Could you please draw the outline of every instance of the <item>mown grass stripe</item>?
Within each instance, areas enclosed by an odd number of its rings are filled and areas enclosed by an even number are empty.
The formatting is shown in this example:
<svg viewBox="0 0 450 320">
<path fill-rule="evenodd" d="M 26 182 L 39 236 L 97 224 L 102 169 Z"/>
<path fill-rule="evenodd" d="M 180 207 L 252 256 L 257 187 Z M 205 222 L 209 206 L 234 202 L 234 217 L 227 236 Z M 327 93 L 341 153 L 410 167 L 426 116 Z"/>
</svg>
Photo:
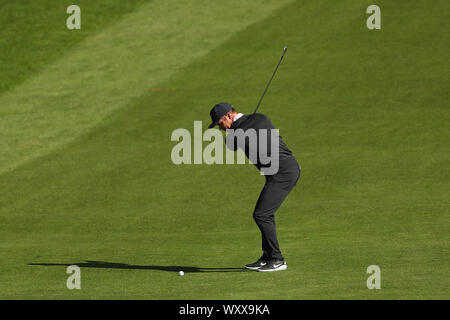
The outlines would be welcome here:
<svg viewBox="0 0 450 320">
<path fill-rule="evenodd" d="M 150 88 L 167 79 L 195 59 L 200 57 L 231 37 L 237 31 L 269 15 L 276 9 L 291 1 L 213 1 L 193 1 L 181 0 L 176 2 L 152 1 L 126 16 L 123 20 L 88 38 L 77 46 L 68 54 L 32 78 L 0 96 L 0 173 L 11 169 L 70 141 L 95 125 L 114 110 L 124 107 L 134 98 L 146 92 Z"/>
<path fill-rule="evenodd" d="M 134 10 L 143 4 L 149 1 L 145 0 L 130 0 L 126 1 L 116 0 L 93 1 L 87 0 L 77 0 L 76 3 L 81 9 L 82 32 L 78 30 L 74 31 L 66 29 L 66 20 L 69 16 L 66 12 L 67 7 L 74 2 L 67 0 L 60 1 L 48 0 L 23 0 L 19 1 L 4 1 L 0 3 L 0 93 L 9 90 L 39 72 L 46 66 L 65 54 L 84 39 L 105 27 L 114 23 L 126 14 Z"/>
</svg>

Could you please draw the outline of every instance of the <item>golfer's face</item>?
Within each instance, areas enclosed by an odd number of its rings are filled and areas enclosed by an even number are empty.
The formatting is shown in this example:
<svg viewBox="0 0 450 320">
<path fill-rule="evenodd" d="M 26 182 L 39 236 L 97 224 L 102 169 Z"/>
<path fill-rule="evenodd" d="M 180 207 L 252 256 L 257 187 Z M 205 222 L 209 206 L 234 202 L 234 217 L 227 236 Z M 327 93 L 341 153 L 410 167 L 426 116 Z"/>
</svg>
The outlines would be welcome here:
<svg viewBox="0 0 450 320">
<path fill-rule="evenodd" d="M 222 117 L 218 122 L 219 128 L 224 131 L 227 129 L 231 128 L 232 121 L 230 115 L 229 117 L 229 113 L 228 113 Z"/>
</svg>

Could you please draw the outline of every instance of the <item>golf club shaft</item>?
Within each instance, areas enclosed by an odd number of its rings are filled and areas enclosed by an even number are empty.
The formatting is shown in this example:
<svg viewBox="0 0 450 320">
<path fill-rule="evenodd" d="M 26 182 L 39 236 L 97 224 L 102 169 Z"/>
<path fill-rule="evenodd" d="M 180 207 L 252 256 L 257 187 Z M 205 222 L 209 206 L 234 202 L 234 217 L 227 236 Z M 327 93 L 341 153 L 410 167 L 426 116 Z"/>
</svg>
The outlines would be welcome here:
<svg viewBox="0 0 450 320">
<path fill-rule="evenodd" d="M 283 53 L 272 75 L 261 97 L 255 109 L 254 114 L 257 111 L 261 103 L 263 98 L 269 87 L 272 81 L 283 58 L 287 50 L 287 46 L 285 46 L 283 50 Z"/>
</svg>

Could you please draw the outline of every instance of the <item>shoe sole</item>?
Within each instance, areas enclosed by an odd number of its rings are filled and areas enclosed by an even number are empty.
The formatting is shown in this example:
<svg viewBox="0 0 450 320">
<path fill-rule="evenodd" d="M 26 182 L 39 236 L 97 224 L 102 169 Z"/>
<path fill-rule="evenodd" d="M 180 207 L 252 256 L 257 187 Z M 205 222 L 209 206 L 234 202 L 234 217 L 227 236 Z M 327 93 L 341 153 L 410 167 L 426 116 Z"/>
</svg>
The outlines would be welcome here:
<svg viewBox="0 0 450 320">
<path fill-rule="evenodd" d="M 286 270 L 287 269 L 287 265 L 285 264 L 282 265 L 276 268 L 270 269 L 259 269 L 256 271 L 263 272 L 270 272 Z"/>
</svg>

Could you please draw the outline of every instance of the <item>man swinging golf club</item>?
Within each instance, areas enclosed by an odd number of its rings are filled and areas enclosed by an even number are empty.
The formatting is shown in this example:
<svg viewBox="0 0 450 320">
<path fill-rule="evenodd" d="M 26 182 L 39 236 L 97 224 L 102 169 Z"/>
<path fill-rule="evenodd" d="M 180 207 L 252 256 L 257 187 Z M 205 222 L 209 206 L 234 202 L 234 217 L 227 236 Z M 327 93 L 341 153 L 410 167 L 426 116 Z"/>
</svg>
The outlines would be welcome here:
<svg viewBox="0 0 450 320">
<path fill-rule="evenodd" d="M 256 113 L 267 90 L 287 50 L 285 46 L 281 57 L 256 107 L 253 114 L 245 115 L 236 111 L 232 105 L 224 102 L 216 104 L 209 113 L 212 121 L 209 128 L 219 125 L 220 129 L 228 132 L 227 139 L 227 148 L 231 145 L 231 149 L 235 151 L 240 147 L 254 165 L 265 175 L 266 182 L 261 192 L 253 212 L 253 217 L 261 232 L 263 254 L 256 262 L 245 265 L 247 269 L 264 272 L 285 270 L 287 265 L 281 252 L 277 238 L 274 214 L 298 181 L 301 169 L 299 164 L 278 133 L 267 116 Z M 246 132 L 256 133 L 256 139 L 246 139 Z M 245 137 L 240 140 L 241 144 L 236 144 L 237 136 L 234 132 L 238 132 Z M 265 151 L 270 157 L 264 157 L 264 152 L 259 153 L 265 143 Z M 271 162 L 277 162 L 274 171 Z M 265 161 L 269 158 L 271 163 Z M 274 129 L 276 134 L 272 134 Z"/>
<path fill-rule="evenodd" d="M 280 206 L 286 197 L 296 184 L 300 176 L 300 167 L 292 153 L 283 141 L 281 137 L 276 134 L 277 143 L 274 143 L 273 125 L 267 116 L 257 113 L 246 115 L 237 112 L 232 105 L 223 102 L 215 105 L 210 112 L 212 122 L 208 128 L 218 125 L 220 129 L 229 132 L 226 138 L 228 146 L 232 145 L 235 152 L 240 147 L 256 167 L 265 175 L 266 181 L 253 212 L 253 217 L 261 232 L 263 254 L 256 262 L 246 265 L 245 268 L 263 272 L 285 270 L 287 266 L 280 249 L 277 238 L 274 214 Z M 271 164 L 264 164 L 259 150 L 262 141 L 267 141 L 268 148 L 264 148 L 272 160 L 273 155 L 278 156 L 278 170 L 266 170 Z M 254 130 L 258 139 L 245 139 L 246 133 Z M 237 132 L 243 133 L 244 137 L 239 145 L 237 136 Z M 252 151 L 257 154 L 256 161 L 252 160 Z M 278 150 L 271 150 L 273 145 L 278 146 Z"/>
</svg>

